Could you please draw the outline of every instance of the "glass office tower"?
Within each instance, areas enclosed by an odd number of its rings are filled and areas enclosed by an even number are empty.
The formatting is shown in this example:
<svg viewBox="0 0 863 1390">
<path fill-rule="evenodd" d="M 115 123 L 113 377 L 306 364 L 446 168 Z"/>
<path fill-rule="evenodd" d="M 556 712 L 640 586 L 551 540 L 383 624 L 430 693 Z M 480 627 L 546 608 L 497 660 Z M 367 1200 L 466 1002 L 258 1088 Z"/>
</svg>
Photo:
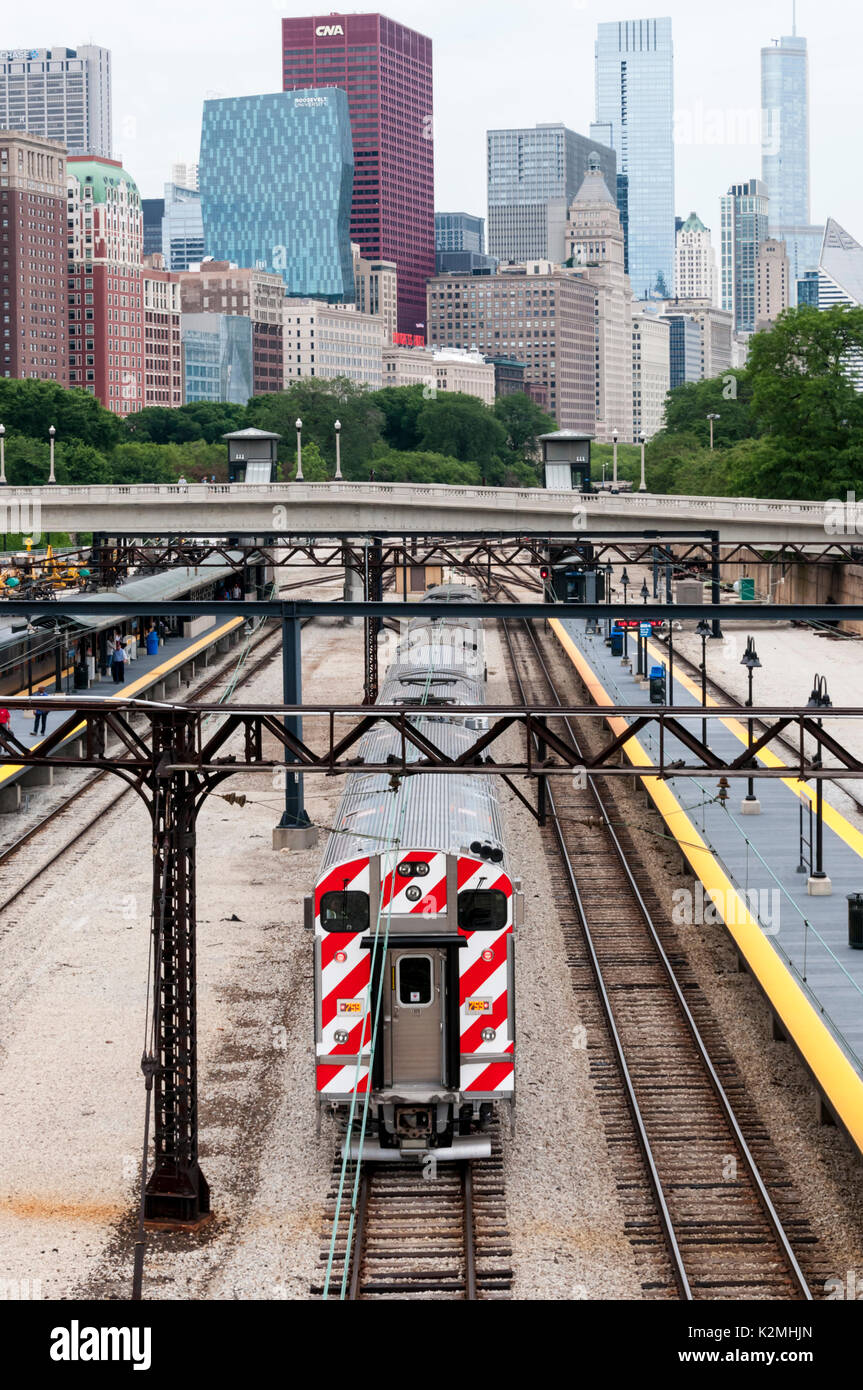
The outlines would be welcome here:
<svg viewBox="0 0 863 1390">
<path fill-rule="evenodd" d="M 634 297 L 643 299 L 654 293 L 673 293 L 675 234 L 673 113 L 673 50 L 670 18 L 599 23 L 595 54 L 596 74 L 596 121 L 592 131 L 609 131 L 609 140 L 617 154 L 619 172 L 627 176 L 627 262 Z"/>
<path fill-rule="evenodd" d="M 785 242 L 790 265 L 792 287 L 809 271 L 817 268 L 824 228 L 810 223 L 809 96 L 807 39 L 794 34 L 780 38 L 761 50 L 762 152 L 762 181 L 767 187 L 770 200 L 770 236 Z"/>
<path fill-rule="evenodd" d="M 173 183 L 165 183 L 164 188 L 164 212 L 161 225 L 161 250 L 165 258 L 166 269 L 174 271 L 187 271 L 191 265 L 200 262 L 206 255 L 200 194 L 195 190 L 179 186 Z"/>
<path fill-rule="evenodd" d="M 281 273 L 288 295 L 338 302 L 354 300 L 354 279 L 349 227 L 354 167 L 347 94 L 337 87 L 205 101 L 199 169 L 199 180 L 205 244 L 209 255 L 245 268 Z"/>
<path fill-rule="evenodd" d="M 720 201 L 721 236 L 720 293 L 722 308 L 734 313 L 734 330 L 739 333 L 753 333 L 756 326 L 756 264 L 759 248 L 769 235 L 769 200 L 766 186 L 760 180 L 752 179 L 744 183 L 732 185 Z"/>
<path fill-rule="evenodd" d="M 617 160 L 613 150 L 595 139 L 583 136 L 558 123 L 545 123 L 532 128 L 499 129 L 487 131 L 488 210 L 489 214 L 489 253 L 503 261 L 521 262 L 544 259 L 559 262 L 563 258 L 564 234 L 568 210 L 587 172 L 590 155 L 596 153 L 606 183 L 610 189 L 616 188 Z"/>
</svg>

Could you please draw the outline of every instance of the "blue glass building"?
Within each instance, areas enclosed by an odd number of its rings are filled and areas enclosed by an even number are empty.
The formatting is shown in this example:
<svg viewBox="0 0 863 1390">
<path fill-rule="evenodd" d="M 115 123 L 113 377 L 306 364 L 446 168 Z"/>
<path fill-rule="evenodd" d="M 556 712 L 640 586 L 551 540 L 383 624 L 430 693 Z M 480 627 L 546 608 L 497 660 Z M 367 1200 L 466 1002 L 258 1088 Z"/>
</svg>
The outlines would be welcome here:
<svg viewBox="0 0 863 1390">
<path fill-rule="evenodd" d="M 348 103 L 346 92 L 335 87 L 205 101 L 199 167 L 199 184 L 207 252 L 217 260 L 226 260 L 245 268 L 261 269 L 281 274 L 289 295 L 338 302 L 354 300 L 354 280 L 350 236 L 350 222 L 354 163 Z"/>
<path fill-rule="evenodd" d="M 794 32 L 791 36 L 783 36 L 761 51 L 762 153 L 762 182 L 766 185 L 769 197 L 769 236 L 785 242 L 790 265 L 792 287 L 810 271 L 817 268 L 824 228 L 810 223 L 809 86 L 807 40 Z"/>
<path fill-rule="evenodd" d="M 669 339 L 670 389 L 701 379 L 701 331 L 699 323 L 693 318 L 683 314 L 669 314 L 661 317 L 669 324 Z"/>
<path fill-rule="evenodd" d="M 635 298 L 643 298 L 673 288 L 675 237 L 673 110 L 673 50 L 670 18 L 599 23 L 595 50 L 596 118 L 590 133 L 611 145 L 617 154 L 618 172 L 627 176 L 626 201 L 626 236 L 627 268 Z"/>
<path fill-rule="evenodd" d="M 173 271 L 188 271 L 191 265 L 201 262 L 206 254 L 200 194 L 197 190 L 185 188 L 173 183 L 165 183 L 164 188 L 165 196 L 164 200 L 165 208 L 162 222 L 161 247 L 167 269 Z"/>
<path fill-rule="evenodd" d="M 246 316 L 209 313 L 181 314 L 181 335 L 185 367 L 185 402 L 190 403 L 195 401 L 224 402 L 245 405 L 253 394 L 253 369 L 252 320 Z"/>
</svg>

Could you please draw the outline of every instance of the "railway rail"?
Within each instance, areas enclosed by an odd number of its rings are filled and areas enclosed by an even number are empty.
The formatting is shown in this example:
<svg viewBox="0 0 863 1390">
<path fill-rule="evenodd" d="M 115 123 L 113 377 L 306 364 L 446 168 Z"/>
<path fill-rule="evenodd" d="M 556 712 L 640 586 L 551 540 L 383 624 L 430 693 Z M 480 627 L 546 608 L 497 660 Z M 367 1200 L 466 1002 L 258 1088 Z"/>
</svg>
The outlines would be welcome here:
<svg viewBox="0 0 863 1390">
<path fill-rule="evenodd" d="M 569 789 L 560 781 L 547 795 L 556 895 L 561 906 L 567 958 L 588 1043 L 591 1072 L 601 1106 L 629 1237 L 641 1265 L 646 1297 L 686 1299 L 812 1299 L 810 1287 L 795 1250 L 808 1251 L 808 1264 L 814 1269 L 816 1239 L 799 1209 L 791 1183 L 747 1093 L 746 1088 L 658 902 L 641 891 L 633 874 L 634 843 L 616 824 L 625 818 L 614 798 L 589 778 Z M 530 624 L 501 623 L 520 699 L 537 703 L 561 703 L 543 648 Z"/>
<path fill-rule="evenodd" d="M 471 1301 L 508 1298 L 512 1280 L 511 1244 L 506 1224 L 502 1152 L 495 1128 L 490 1159 L 435 1163 L 433 1158 L 361 1165 L 347 1276 L 345 1270 L 349 1222 L 343 1204 L 328 1287 L 324 1278 L 312 1286 L 314 1296 L 351 1301 L 375 1299 L 402 1300 L 434 1298 Z M 327 1266 L 342 1163 L 341 1154 L 337 1152 L 322 1232 L 321 1270 Z"/>
</svg>

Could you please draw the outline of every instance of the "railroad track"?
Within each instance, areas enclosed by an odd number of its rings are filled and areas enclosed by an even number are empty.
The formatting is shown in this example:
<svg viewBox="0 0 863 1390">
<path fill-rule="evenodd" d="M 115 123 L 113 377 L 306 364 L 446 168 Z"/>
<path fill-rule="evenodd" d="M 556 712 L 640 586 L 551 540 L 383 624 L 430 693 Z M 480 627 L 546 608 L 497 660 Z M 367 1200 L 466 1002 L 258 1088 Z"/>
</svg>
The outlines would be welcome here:
<svg viewBox="0 0 863 1390">
<path fill-rule="evenodd" d="M 807 1251 L 807 1265 L 814 1270 L 816 1239 L 800 1210 L 791 1184 L 659 902 L 640 892 L 631 867 L 638 854 L 626 831 L 615 828 L 627 815 L 591 778 L 580 787 L 556 778 L 547 798 L 555 896 L 560 907 L 567 958 L 586 1036 L 590 1068 L 606 1131 L 628 1235 L 640 1265 L 643 1289 L 647 1298 L 808 1300 L 813 1296 L 794 1250 Z M 530 624 L 502 623 L 520 699 L 527 704 L 561 703 L 542 648 Z"/>
<path fill-rule="evenodd" d="M 360 1169 L 355 1220 L 347 1276 L 344 1272 L 351 1198 L 343 1198 L 327 1295 L 328 1299 L 363 1300 L 376 1299 L 403 1300 L 436 1298 L 467 1301 L 507 1298 L 512 1283 L 511 1246 L 506 1224 L 502 1152 L 496 1127 L 492 1139 L 492 1156 L 484 1160 L 441 1162 L 429 1169 L 429 1160 L 365 1164 Z M 337 1151 L 322 1231 L 321 1279 L 312 1286 L 312 1295 L 323 1297 L 342 1162 Z"/>
<path fill-rule="evenodd" d="M 43 842 L 52 829 L 61 831 L 60 844 L 48 846 L 48 856 L 0 902 L 0 912 L 4 911 L 14 902 L 50 868 L 90 832 L 102 817 L 133 791 L 130 786 L 122 786 L 110 800 L 99 805 L 83 825 L 77 827 L 70 837 L 63 837 L 67 813 L 79 807 L 79 803 L 98 785 L 113 777 L 107 770 L 98 772 L 78 787 L 61 803 L 0 853 L 0 875 L 4 875 L 25 850 L 31 853 L 35 842 Z M 248 654 L 266 648 L 255 660 L 241 670 L 236 685 L 244 685 L 281 652 L 281 632 L 266 631 L 250 646 Z M 226 671 L 223 667 L 194 689 L 196 697 L 200 698 L 225 679 Z"/>
</svg>

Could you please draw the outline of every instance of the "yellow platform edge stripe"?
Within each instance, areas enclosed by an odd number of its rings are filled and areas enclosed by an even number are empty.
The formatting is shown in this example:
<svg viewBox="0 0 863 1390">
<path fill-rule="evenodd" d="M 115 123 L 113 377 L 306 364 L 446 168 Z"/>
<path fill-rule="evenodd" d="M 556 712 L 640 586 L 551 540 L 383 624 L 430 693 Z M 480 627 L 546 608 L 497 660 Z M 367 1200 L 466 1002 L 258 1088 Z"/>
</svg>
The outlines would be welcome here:
<svg viewBox="0 0 863 1390">
<path fill-rule="evenodd" d="M 175 654 L 168 660 L 155 667 L 134 681 L 123 685 L 122 689 L 106 697 L 109 700 L 122 700 L 128 698 L 144 688 L 150 687 L 203 650 L 246 621 L 243 617 L 235 617 L 218 627 L 204 634 L 181 652 Z M 0 771 L 0 786 L 26 768 L 23 764 L 6 764 Z M 85 727 L 84 720 L 71 732 L 76 733 Z M 34 749 L 38 747 L 39 743 L 32 745 Z M 46 678 L 46 683 L 54 678 Z"/>
<path fill-rule="evenodd" d="M 640 779 L 688 862 L 708 893 L 714 892 L 718 911 L 738 950 L 754 974 L 784 1029 L 788 1032 L 835 1113 L 859 1150 L 863 1153 L 863 1080 L 772 946 L 666 782 L 652 777 Z M 595 703 L 603 708 L 614 704 L 587 660 L 557 619 L 549 619 L 550 627 L 572 661 Z M 652 764 L 652 760 L 637 738 L 629 739 L 623 750 L 631 763 Z M 610 715 L 606 721 L 616 735 L 628 727 L 624 717 Z M 733 901 L 735 909 L 729 914 L 727 908 Z M 724 912 L 717 904 L 727 905 Z"/>
</svg>

